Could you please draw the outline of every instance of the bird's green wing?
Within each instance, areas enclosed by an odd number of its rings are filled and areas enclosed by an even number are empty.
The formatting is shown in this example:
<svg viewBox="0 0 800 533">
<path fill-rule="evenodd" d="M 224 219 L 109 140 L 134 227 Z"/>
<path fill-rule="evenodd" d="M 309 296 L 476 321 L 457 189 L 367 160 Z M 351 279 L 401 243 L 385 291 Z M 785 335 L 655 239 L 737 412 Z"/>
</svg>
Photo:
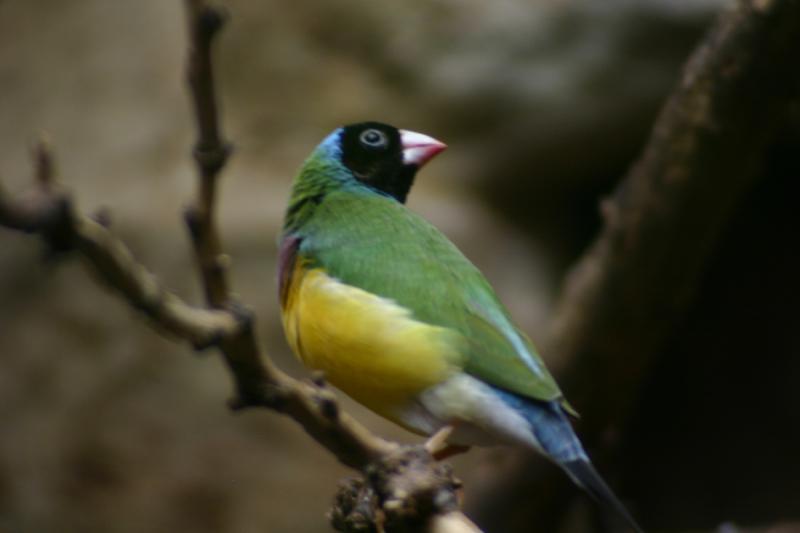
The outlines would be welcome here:
<svg viewBox="0 0 800 533">
<path fill-rule="evenodd" d="M 478 286 L 479 280 L 475 280 L 476 286 L 470 287 L 470 294 L 466 303 L 466 328 L 469 332 L 471 349 L 474 356 L 470 357 L 465 368 L 467 372 L 495 385 L 523 395 L 545 400 L 559 399 L 562 394 L 528 337 L 518 330 L 511 320 L 508 313 L 484 279 L 482 284 Z"/>
<path fill-rule="evenodd" d="M 555 400 L 563 397 L 560 390 L 531 343 L 514 325 L 507 312 L 482 274 L 446 237 L 426 221 L 395 201 L 381 196 L 343 191 L 328 194 L 298 234 L 302 241 L 298 253 L 311 264 L 324 268 L 327 273 L 345 283 L 393 300 L 411 311 L 416 319 L 455 330 L 461 334 L 464 354 L 463 368 L 465 372 L 491 384 L 525 396 L 543 400 Z"/>
</svg>

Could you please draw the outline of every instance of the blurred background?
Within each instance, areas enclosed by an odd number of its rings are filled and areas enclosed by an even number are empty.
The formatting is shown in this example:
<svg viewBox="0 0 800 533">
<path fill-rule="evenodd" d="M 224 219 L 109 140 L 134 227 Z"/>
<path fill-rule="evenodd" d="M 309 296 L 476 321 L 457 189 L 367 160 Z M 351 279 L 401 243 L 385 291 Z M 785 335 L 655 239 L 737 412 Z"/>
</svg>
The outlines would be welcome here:
<svg viewBox="0 0 800 533">
<path fill-rule="evenodd" d="M 256 310 L 261 340 L 281 367 L 300 377 L 305 373 L 287 352 L 278 320 L 275 284 L 276 239 L 292 176 L 313 147 L 337 125 L 371 118 L 422 132 L 446 141 L 450 149 L 422 172 L 408 204 L 442 228 L 488 276 L 517 320 L 534 339 L 543 334 L 566 270 L 591 240 L 599 225 L 597 202 L 622 177 L 644 143 L 662 100 L 676 81 L 681 65 L 725 2 L 721 0 L 409 0 L 405 2 L 234 0 L 224 2 L 232 15 L 216 53 L 225 132 L 237 149 L 223 177 L 220 222 L 237 293 Z M 38 240 L 0 229 L 0 532 L 329 532 L 326 515 L 339 480 L 351 474 L 286 418 L 266 411 L 233 414 L 225 407 L 232 390 L 226 373 L 216 356 L 196 356 L 186 346 L 158 336 L 141 318 L 92 280 L 79 260 L 48 261 Z M 796 116 L 772 151 L 764 176 L 739 208 L 706 273 L 697 302 L 660 356 L 629 426 L 622 459 L 607 476 L 648 531 L 766 531 L 763 526 L 800 520 L 800 323 L 798 186 L 800 137 Z M 47 132 L 56 150 L 59 173 L 84 211 L 110 208 L 114 229 L 167 286 L 196 303 L 201 299 L 180 212 L 193 192 L 192 121 L 184 87 L 185 19 L 179 0 L 0 0 L 0 176 L 8 189 L 22 190 L 30 176 L 29 145 L 41 130 Z M 485 480 L 520 459 L 505 449 L 475 450 L 453 462 L 466 485 L 467 513 Z M 408 442 L 419 440 L 346 400 L 348 409 L 381 435 Z M 564 531 L 584 531 L 585 504 Z M 485 523 L 487 533 L 507 530 Z"/>
</svg>

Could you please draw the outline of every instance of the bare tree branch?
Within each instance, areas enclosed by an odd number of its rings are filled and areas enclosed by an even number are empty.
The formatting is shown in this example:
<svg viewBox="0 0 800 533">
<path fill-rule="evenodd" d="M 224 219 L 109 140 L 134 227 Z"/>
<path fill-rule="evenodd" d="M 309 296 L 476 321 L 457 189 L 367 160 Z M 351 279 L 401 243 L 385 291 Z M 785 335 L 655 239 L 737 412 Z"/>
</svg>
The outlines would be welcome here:
<svg viewBox="0 0 800 533">
<path fill-rule="evenodd" d="M 800 56 L 800 3 L 796 0 L 741 0 L 721 17 L 687 63 L 681 80 L 662 110 L 643 154 L 611 198 L 601 203 L 604 227 L 594 244 L 573 269 L 567 281 L 552 324 L 553 349 L 570 365 L 566 383 L 581 397 L 592 398 L 601 389 L 605 391 L 605 401 L 578 400 L 593 414 L 584 421 L 583 430 L 596 434 L 611 421 L 624 419 L 638 386 L 661 345 L 691 304 L 708 259 L 733 212 L 761 173 L 765 152 L 784 119 L 800 85 L 796 58 Z"/>
<path fill-rule="evenodd" d="M 581 437 L 602 461 L 603 449 L 612 447 L 619 432 L 608 430 L 625 420 L 660 349 L 693 302 L 703 271 L 733 212 L 760 174 L 766 149 L 781 125 L 792 101 L 798 99 L 800 84 L 800 0 L 741 0 L 721 15 L 686 65 L 682 77 L 660 113 L 643 154 L 613 194 L 601 204 L 604 225 L 599 236 L 569 274 L 552 322 L 549 351 L 558 355 L 563 388 L 582 414 Z M 518 531 L 504 520 L 548 525 L 547 514 L 560 513 L 556 500 L 566 501 L 564 477 L 554 471 L 526 468 L 523 475 L 491 484 L 475 515 L 479 520 L 499 524 L 500 530 Z M 511 492 L 538 495 L 522 511 Z"/>
<path fill-rule="evenodd" d="M 199 184 L 196 202 L 185 212 L 209 309 L 195 308 L 162 287 L 153 274 L 135 260 L 129 249 L 109 231 L 104 215 L 99 221 L 77 213 L 69 196 L 56 184 L 52 153 L 44 142 L 38 144 L 34 153 L 36 180 L 30 191 L 18 199 L 11 199 L 0 186 L 0 226 L 41 235 L 53 250 L 75 250 L 88 261 L 100 278 L 136 309 L 142 312 L 156 328 L 191 343 L 196 349 L 218 346 L 237 386 L 232 408 L 265 407 L 285 413 L 301 424 L 308 433 L 335 455 L 340 462 L 363 472 L 375 497 L 369 499 L 375 527 L 387 531 L 431 531 L 451 533 L 471 533 L 479 531 L 460 511 L 456 491 L 460 485 L 446 465 L 437 464 L 423 446 L 401 446 L 375 436 L 339 408 L 335 396 L 320 376 L 309 382 L 297 381 L 278 369 L 261 350 L 252 327 L 253 315 L 232 298 L 227 273 L 227 263 L 215 221 L 217 179 L 231 151 L 220 133 L 211 59 L 211 43 L 226 19 L 219 10 L 201 0 L 186 0 L 190 31 L 188 72 L 198 136 L 194 151 Z"/>
</svg>

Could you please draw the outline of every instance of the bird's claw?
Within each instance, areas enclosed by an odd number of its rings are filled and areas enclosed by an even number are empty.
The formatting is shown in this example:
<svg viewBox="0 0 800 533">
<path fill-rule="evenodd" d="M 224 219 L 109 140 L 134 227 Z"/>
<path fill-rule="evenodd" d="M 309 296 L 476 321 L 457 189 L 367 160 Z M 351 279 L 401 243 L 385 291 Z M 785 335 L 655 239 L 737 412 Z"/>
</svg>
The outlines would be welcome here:
<svg viewBox="0 0 800 533">
<path fill-rule="evenodd" d="M 471 447 L 467 446 L 448 443 L 447 440 L 451 435 L 455 429 L 455 425 L 446 425 L 438 430 L 435 434 L 428 439 L 424 445 L 425 448 L 435 460 L 440 461 L 455 455 L 468 451 Z"/>
</svg>

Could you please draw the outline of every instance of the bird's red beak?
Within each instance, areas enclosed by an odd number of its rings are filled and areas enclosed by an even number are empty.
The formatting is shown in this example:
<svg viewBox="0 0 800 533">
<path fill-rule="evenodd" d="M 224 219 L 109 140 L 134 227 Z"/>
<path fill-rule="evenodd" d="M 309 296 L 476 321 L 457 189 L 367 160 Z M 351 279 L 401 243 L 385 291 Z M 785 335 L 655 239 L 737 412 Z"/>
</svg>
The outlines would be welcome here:
<svg viewBox="0 0 800 533">
<path fill-rule="evenodd" d="M 447 148 L 447 145 L 429 136 L 416 132 L 405 130 L 400 130 L 400 134 L 403 158 L 403 163 L 409 165 L 414 165 L 420 168 L 438 154 Z"/>
</svg>

